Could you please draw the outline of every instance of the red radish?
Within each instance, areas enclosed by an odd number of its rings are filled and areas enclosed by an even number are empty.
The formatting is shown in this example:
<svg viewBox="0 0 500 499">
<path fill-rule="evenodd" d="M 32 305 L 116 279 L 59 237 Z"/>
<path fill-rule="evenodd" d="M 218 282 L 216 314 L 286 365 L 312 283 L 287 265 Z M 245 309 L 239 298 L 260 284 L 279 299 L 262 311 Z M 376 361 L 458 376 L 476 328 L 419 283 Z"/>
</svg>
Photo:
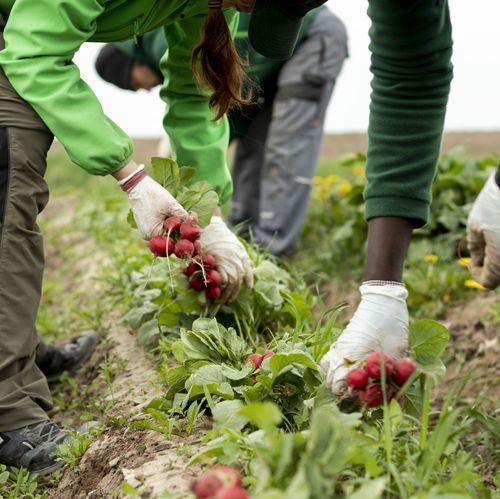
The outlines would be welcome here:
<svg viewBox="0 0 500 499">
<path fill-rule="evenodd" d="M 196 271 L 200 270 L 200 266 L 195 262 L 190 262 L 187 267 L 183 269 L 183 273 L 187 276 L 189 277 L 195 273 Z"/>
<path fill-rule="evenodd" d="M 154 236 L 149 242 L 149 247 L 152 252 L 157 256 L 166 257 L 167 255 L 167 238 L 164 236 Z"/>
<path fill-rule="evenodd" d="M 170 231 L 178 231 L 182 223 L 181 219 L 175 216 L 171 216 L 164 221 L 164 226 L 165 230 Z"/>
<path fill-rule="evenodd" d="M 189 280 L 189 287 L 196 291 L 200 292 L 204 290 L 205 290 L 205 284 L 202 278 L 194 277 Z"/>
<path fill-rule="evenodd" d="M 205 255 L 202 260 L 204 268 L 207 270 L 210 270 L 214 268 L 216 263 L 215 260 L 215 258 L 211 255 Z"/>
<path fill-rule="evenodd" d="M 413 373 L 417 367 L 415 361 L 409 358 L 402 358 L 397 361 L 395 365 L 393 374 L 395 382 L 399 385 L 403 385 Z"/>
<path fill-rule="evenodd" d="M 194 251 L 193 255 L 199 255 L 201 250 L 201 243 L 199 240 L 195 240 L 193 243 Z"/>
<path fill-rule="evenodd" d="M 207 272 L 207 284 L 209 288 L 215 287 L 219 286 L 221 281 L 221 277 L 219 273 L 215 270 L 211 270 Z"/>
<path fill-rule="evenodd" d="M 383 393 L 382 388 L 380 384 L 374 384 L 364 391 L 359 392 L 359 398 L 362 402 L 366 404 L 367 407 L 374 407 L 379 405 L 383 403 Z"/>
<path fill-rule="evenodd" d="M 368 375 L 366 371 L 362 369 L 355 369 L 350 371 L 347 375 L 347 384 L 355 389 L 362 390 L 366 388 L 368 381 Z"/>
<path fill-rule="evenodd" d="M 267 349 L 263 357 L 265 359 L 269 358 L 275 355 L 275 352 L 268 350 Z"/>
<path fill-rule="evenodd" d="M 213 475 L 214 474 L 209 473 L 197 479 L 193 485 L 192 489 L 195 494 L 197 499 L 208 499 L 213 498 L 216 493 L 224 486 L 220 479 Z"/>
<path fill-rule="evenodd" d="M 215 498 L 218 499 L 248 499 L 248 497 L 245 490 L 238 486 L 234 486 L 219 490 Z"/>
<path fill-rule="evenodd" d="M 217 300 L 221 295 L 221 289 L 218 287 L 209 287 L 211 288 L 207 288 L 205 292 L 207 299 L 212 300 Z"/>
<path fill-rule="evenodd" d="M 175 255 L 180 258 L 187 258 L 192 255 L 194 250 L 192 242 L 186 239 L 180 239 L 175 245 Z"/>
<path fill-rule="evenodd" d="M 252 362 L 254 365 L 255 371 L 255 369 L 259 369 L 262 363 L 264 357 L 260 354 L 256 353 L 249 355 L 245 361 L 245 363 Z"/>
<path fill-rule="evenodd" d="M 256 375 L 252 375 L 251 378 L 252 382 L 254 383 L 258 382 L 257 381 Z"/>
<path fill-rule="evenodd" d="M 232 487 L 234 486 L 241 487 L 242 483 L 241 478 L 239 472 L 232 468 L 227 466 L 214 467 L 211 472 L 218 478 L 222 481 L 225 487 Z"/>
<path fill-rule="evenodd" d="M 193 222 L 183 222 L 180 226 L 180 233 L 181 237 L 190 241 L 194 241 L 200 237 L 201 229 L 199 225 Z"/>
<path fill-rule="evenodd" d="M 367 356 L 366 363 L 366 370 L 369 376 L 374 379 L 379 379 L 381 375 L 382 352 L 374 352 Z M 383 356 L 384 358 L 385 370 L 387 378 L 391 375 L 393 368 L 394 362 L 392 358 L 389 354 L 384 353 Z"/>
</svg>

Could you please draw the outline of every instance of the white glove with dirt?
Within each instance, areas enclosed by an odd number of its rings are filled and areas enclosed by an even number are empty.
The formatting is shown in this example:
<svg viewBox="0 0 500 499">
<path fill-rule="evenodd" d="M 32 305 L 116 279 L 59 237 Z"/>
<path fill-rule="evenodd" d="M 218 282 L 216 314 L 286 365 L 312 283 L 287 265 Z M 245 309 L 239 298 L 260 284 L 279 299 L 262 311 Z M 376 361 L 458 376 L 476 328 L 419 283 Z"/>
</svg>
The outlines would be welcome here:
<svg viewBox="0 0 500 499">
<path fill-rule="evenodd" d="M 348 372 L 359 365 L 371 352 L 378 351 L 386 352 L 396 359 L 402 357 L 408 349 L 408 330 L 409 320 L 406 302 L 408 293 L 404 285 L 395 283 L 375 284 L 380 281 L 368 281 L 359 287 L 361 294 L 361 301 L 354 315 L 345 329 L 340 336 L 320 362 L 320 366 L 327 376 L 326 385 L 334 394 L 341 395 L 347 389 L 345 380 Z"/>
<path fill-rule="evenodd" d="M 212 216 L 211 222 L 201 231 L 200 241 L 204 252 L 213 255 L 217 263 L 217 270 L 221 276 L 221 285 L 222 293 L 219 301 L 223 303 L 232 301 L 238 294 L 243 281 L 249 289 L 253 287 L 253 275 L 251 261 L 243 245 L 232 231 L 227 226 L 220 216 Z"/>
<path fill-rule="evenodd" d="M 163 222 L 170 216 L 175 215 L 183 220 L 187 220 L 191 217 L 187 212 L 168 191 L 146 173 L 144 169 L 144 165 L 139 165 L 139 167 L 129 176 L 118 182 L 121 187 L 128 195 L 130 200 L 132 212 L 142 238 L 148 240 L 154 236 L 163 234 Z"/>
<path fill-rule="evenodd" d="M 500 285 L 500 189 L 495 180 L 495 174 L 492 174 L 475 201 L 468 218 L 467 229 L 467 241 L 471 256 L 470 272 L 473 278 L 487 288 L 493 289 Z"/>
</svg>

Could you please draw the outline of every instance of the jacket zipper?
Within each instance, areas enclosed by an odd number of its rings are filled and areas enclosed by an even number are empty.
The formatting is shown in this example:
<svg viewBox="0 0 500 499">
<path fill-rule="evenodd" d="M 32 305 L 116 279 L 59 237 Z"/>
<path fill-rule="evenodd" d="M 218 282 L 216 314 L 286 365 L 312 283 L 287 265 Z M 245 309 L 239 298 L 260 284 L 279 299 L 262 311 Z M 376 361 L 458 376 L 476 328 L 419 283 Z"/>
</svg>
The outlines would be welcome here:
<svg viewBox="0 0 500 499">
<path fill-rule="evenodd" d="M 140 26 L 140 24 L 139 17 L 134 20 L 134 29 L 133 27 L 134 34 L 134 38 L 135 46 L 138 47 L 139 47 Z"/>
</svg>

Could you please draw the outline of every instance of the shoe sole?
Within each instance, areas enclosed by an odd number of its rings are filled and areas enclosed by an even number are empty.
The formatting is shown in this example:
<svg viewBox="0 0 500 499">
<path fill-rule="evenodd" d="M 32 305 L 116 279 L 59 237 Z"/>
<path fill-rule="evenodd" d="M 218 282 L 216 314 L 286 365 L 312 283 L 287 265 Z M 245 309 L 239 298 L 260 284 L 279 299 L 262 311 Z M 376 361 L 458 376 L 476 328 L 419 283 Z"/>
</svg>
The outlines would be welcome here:
<svg viewBox="0 0 500 499">
<path fill-rule="evenodd" d="M 35 474 L 43 478 L 44 478 L 57 471 L 61 470 L 67 464 L 63 461 L 57 461 L 53 465 L 37 470 L 32 470 L 28 469 L 30 474 Z M 14 472 L 15 469 L 21 469 L 13 466 L 6 466 L 6 470 L 10 473 Z"/>
</svg>

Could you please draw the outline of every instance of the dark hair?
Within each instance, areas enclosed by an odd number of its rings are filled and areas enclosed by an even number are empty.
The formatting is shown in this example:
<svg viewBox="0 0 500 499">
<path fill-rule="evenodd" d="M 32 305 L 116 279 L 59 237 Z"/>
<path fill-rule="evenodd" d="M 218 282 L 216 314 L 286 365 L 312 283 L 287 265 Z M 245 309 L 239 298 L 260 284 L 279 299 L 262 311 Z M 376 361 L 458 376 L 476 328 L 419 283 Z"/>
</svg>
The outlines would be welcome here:
<svg viewBox="0 0 500 499">
<path fill-rule="evenodd" d="M 229 109 L 250 103 L 250 98 L 243 95 L 243 84 L 246 78 L 242 61 L 236 49 L 224 14 L 222 10 L 222 0 L 209 0 L 209 13 L 203 29 L 203 37 L 201 42 L 194 50 L 192 56 L 192 67 L 195 80 L 199 88 L 208 87 L 212 92 L 208 103 L 215 113 L 215 120 L 219 120 Z M 201 81 L 198 69 L 198 63 L 200 63 L 203 81 Z"/>
</svg>

